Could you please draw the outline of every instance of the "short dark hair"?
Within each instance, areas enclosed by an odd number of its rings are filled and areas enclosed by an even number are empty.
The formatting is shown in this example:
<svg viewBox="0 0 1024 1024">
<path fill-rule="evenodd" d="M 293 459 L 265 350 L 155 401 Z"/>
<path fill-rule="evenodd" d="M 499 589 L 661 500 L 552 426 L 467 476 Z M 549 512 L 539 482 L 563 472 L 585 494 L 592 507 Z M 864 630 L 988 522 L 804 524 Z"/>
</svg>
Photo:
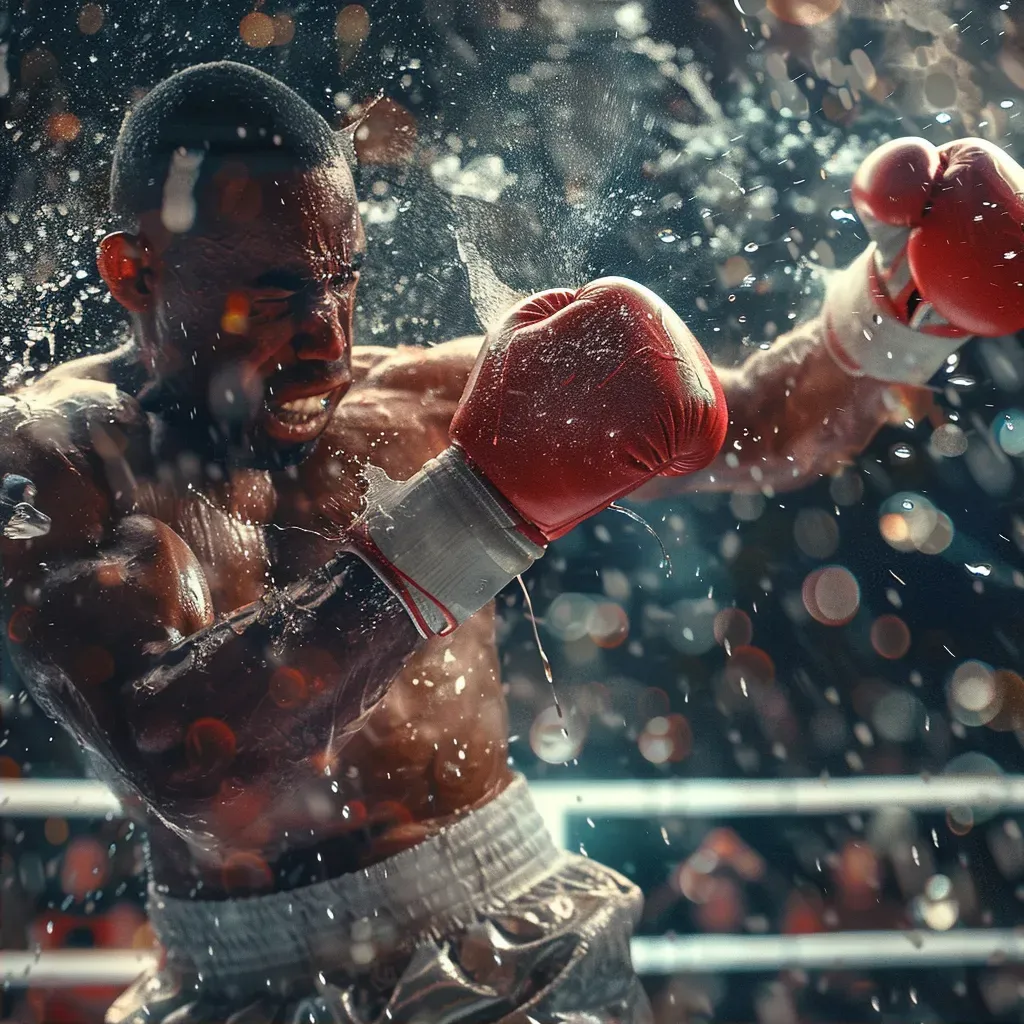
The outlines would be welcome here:
<svg viewBox="0 0 1024 1024">
<path fill-rule="evenodd" d="M 136 102 L 124 119 L 114 149 L 110 183 L 110 208 L 120 227 L 135 228 L 141 213 L 161 207 L 165 184 L 176 152 L 203 153 L 200 175 L 203 179 L 224 159 L 237 158 L 247 163 L 266 161 L 268 166 L 285 165 L 300 170 L 310 170 L 349 156 L 342 136 L 305 100 L 282 82 L 248 65 L 227 61 L 196 65 L 171 75 Z"/>
</svg>

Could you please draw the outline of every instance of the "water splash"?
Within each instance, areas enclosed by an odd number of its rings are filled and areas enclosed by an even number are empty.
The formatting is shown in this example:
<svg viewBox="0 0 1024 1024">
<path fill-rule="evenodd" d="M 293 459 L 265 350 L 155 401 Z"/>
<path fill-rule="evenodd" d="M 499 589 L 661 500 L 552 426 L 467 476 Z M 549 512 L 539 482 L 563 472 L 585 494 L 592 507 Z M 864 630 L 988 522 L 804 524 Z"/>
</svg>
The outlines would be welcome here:
<svg viewBox="0 0 1024 1024">
<path fill-rule="evenodd" d="M 554 705 L 560 719 L 564 718 L 561 706 L 554 683 L 553 673 L 550 661 L 544 649 L 540 638 L 535 614 L 530 596 L 521 575 L 517 575 L 517 579 L 521 588 L 528 610 L 529 617 L 532 627 L 536 644 L 542 663 L 546 679 L 551 687 Z"/>
<path fill-rule="evenodd" d="M 672 560 L 660 537 L 650 524 L 641 516 L 632 510 L 613 502 L 609 505 L 609 509 L 622 514 L 643 527 L 655 540 L 660 548 L 661 556 L 659 567 L 665 569 L 667 578 L 673 575 Z"/>
</svg>

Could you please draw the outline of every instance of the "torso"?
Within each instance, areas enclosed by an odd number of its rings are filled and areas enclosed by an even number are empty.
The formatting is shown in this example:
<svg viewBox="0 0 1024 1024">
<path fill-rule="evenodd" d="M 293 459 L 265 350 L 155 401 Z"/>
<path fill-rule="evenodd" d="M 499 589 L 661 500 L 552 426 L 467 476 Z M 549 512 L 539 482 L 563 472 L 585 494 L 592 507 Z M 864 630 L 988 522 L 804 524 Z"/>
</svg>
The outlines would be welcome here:
<svg viewBox="0 0 1024 1024">
<path fill-rule="evenodd" d="M 311 759 L 305 776 L 282 792 L 275 779 L 253 780 L 232 792 L 222 792 L 206 821 L 214 836 L 214 856 L 196 857 L 185 842 L 154 820 L 150 824 L 154 874 L 170 880 L 171 891 L 199 887 L 208 896 L 261 888 L 278 864 L 300 864 L 302 880 L 309 880 L 306 866 L 315 861 L 325 875 L 354 869 L 415 844 L 452 819 L 490 800 L 508 784 L 506 711 L 495 648 L 493 606 L 488 606 L 450 637 L 428 641 L 395 678 L 387 694 L 368 713 L 359 730 L 336 751 Z M 338 534 L 360 511 L 362 465 L 371 461 L 396 479 L 406 479 L 448 444 L 447 429 L 479 341 L 427 350 L 355 350 L 356 381 L 312 455 L 296 469 L 278 473 L 242 470 L 223 483 L 208 483 L 190 494 L 179 479 L 158 478 L 151 469 L 133 467 L 133 487 L 117 503 L 121 514 L 145 513 L 169 525 L 189 546 L 205 571 L 217 615 L 257 600 L 269 585 L 281 586 L 315 569 L 336 554 Z M 303 683 L 284 678 L 269 698 L 285 706 L 303 699 Z M 309 651 L 306 679 L 315 679 L 318 657 L 344 659 L 344 651 Z M 83 376 L 103 379 L 108 365 L 94 357 L 80 368 Z M 74 381 L 76 364 L 63 365 L 49 383 Z"/>
</svg>

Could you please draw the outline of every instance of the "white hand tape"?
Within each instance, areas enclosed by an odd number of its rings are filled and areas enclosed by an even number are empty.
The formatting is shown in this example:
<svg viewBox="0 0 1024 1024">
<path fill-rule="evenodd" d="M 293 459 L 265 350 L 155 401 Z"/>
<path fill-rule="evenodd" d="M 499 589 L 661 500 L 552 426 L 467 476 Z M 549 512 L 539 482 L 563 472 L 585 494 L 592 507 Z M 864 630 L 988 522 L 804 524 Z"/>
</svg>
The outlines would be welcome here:
<svg viewBox="0 0 1024 1024">
<path fill-rule="evenodd" d="M 364 472 L 369 485 L 363 513 L 355 527 L 362 527 L 389 565 L 369 563 L 406 606 L 423 635 L 442 634 L 469 618 L 545 552 L 517 530 L 519 524 L 480 476 L 466 462 L 459 449 L 452 446 L 407 481 L 395 482 L 380 468 L 369 465 Z"/>
<path fill-rule="evenodd" d="M 921 385 L 926 383 L 966 340 L 967 336 L 949 337 L 912 330 L 898 319 L 891 300 L 877 273 L 873 244 L 847 268 L 834 274 L 829 280 L 822 312 L 825 323 L 826 346 L 838 365 L 852 376 L 865 376 L 884 381 Z"/>
</svg>

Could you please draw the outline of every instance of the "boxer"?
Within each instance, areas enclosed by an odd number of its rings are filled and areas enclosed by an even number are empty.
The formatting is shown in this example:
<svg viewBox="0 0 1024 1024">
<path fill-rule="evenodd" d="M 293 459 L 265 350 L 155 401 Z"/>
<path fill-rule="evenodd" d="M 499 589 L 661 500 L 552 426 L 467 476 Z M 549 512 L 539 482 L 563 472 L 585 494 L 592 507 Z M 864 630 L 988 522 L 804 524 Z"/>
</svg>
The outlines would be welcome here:
<svg viewBox="0 0 1024 1024">
<path fill-rule="evenodd" d="M 911 270 L 918 298 L 894 288 L 902 261 L 953 180 L 928 163 L 930 204 L 896 225 L 907 244 L 870 249 L 870 264 L 832 282 L 824 316 L 720 380 L 679 318 L 646 288 L 614 277 L 519 302 L 486 335 L 425 349 L 352 347 L 354 299 L 364 242 L 351 175 L 336 135 L 292 90 L 249 68 L 228 63 L 190 68 L 159 85 L 132 109 L 118 137 L 111 177 L 111 208 L 121 227 L 101 241 L 98 266 L 113 296 L 132 315 L 132 340 L 110 353 L 69 362 L 7 398 L 0 412 L 0 470 L 13 475 L 8 506 L 29 506 L 2 546 L 10 651 L 36 699 L 83 743 L 99 772 L 145 821 L 149 834 L 150 916 L 165 958 L 110 1008 L 109 1022 L 302 1021 L 649 1021 L 650 1009 L 629 964 L 629 936 L 641 903 L 637 889 L 611 870 L 554 849 L 520 779 L 508 769 L 506 713 L 495 650 L 493 596 L 577 523 L 656 478 L 676 487 L 793 486 L 849 457 L 887 419 L 893 383 L 921 383 L 926 359 L 902 359 L 903 344 L 949 346 L 912 318 L 932 289 Z M 984 151 L 974 180 L 994 218 L 1017 208 L 998 189 L 1017 168 L 997 151 Z M 850 322 L 894 348 L 897 366 L 882 379 Z M 821 430 L 841 402 L 857 430 Z M 878 196 L 895 187 L 878 171 Z M 727 456 L 713 462 L 728 430 Z"/>
</svg>

